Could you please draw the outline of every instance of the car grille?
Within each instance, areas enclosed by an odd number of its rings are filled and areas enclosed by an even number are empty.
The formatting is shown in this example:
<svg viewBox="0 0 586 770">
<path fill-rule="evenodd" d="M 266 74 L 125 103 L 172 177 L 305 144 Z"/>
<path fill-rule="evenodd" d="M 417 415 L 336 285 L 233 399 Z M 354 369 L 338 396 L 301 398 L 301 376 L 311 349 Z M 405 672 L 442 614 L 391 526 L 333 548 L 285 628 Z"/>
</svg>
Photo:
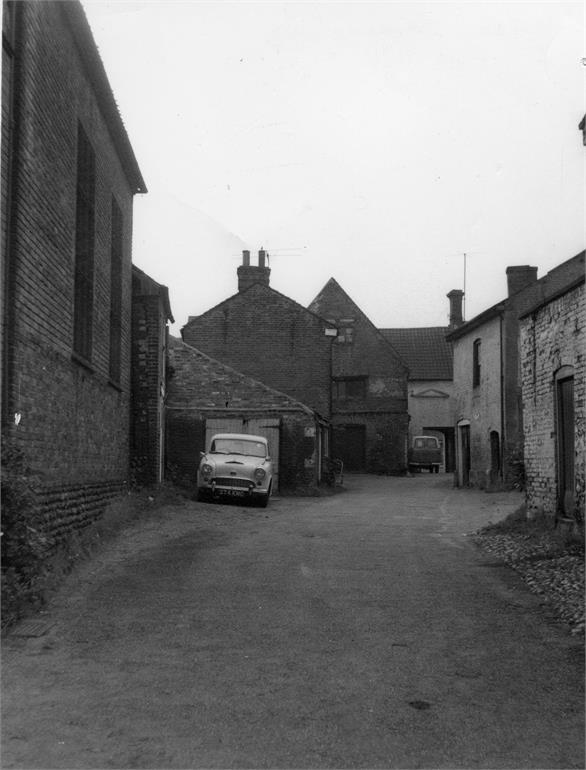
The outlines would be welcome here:
<svg viewBox="0 0 586 770">
<path fill-rule="evenodd" d="M 214 481 L 217 486 L 236 488 L 249 489 L 254 486 L 253 482 L 243 479 L 238 478 L 222 477 L 217 477 Z"/>
</svg>

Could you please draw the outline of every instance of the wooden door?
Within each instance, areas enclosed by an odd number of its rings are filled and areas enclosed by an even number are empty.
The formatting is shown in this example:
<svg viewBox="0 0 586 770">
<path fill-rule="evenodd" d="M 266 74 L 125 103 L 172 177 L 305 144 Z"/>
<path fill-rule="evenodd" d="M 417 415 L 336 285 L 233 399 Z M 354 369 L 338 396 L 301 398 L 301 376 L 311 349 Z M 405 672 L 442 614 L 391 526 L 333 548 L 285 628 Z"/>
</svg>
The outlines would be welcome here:
<svg viewBox="0 0 586 770">
<path fill-rule="evenodd" d="M 210 447 L 212 436 L 218 433 L 244 433 L 244 421 L 240 418 L 219 418 L 217 419 L 206 419 L 205 444 L 205 451 L 208 451 Z"/>
<path fill-rule="evenodd" d="M 557 455 L 558 477 L 558 509 L 562 515 L 570 517 L 574 516 L 575 498 L 575 442 L 574 413 L 574 377 L 569 377 L 557 382 Z"/>
<path fill-rule="evenodd" d="M 277 492 L 279 488 L 279 470 L 280 418 L 218 418 L 206 420 L 206 431 L 205 446 L 208 451 L 213 435 L 220 433 L 241 433 L 265 437 L 268 442 L 270 455 L 273 463 L 273 493 Z"/>
<path fill-rule="evenodd" d="M 273 492 L 276 493 L 279 488 L 279 461 L 280 439 L 280 418 L 261 418 L 259 419 L 250 419 L 245 421 L 245 428 L 244 432 L 265 437 L 268 442 L 269 451 L 273 465 Z"/>
</svg>

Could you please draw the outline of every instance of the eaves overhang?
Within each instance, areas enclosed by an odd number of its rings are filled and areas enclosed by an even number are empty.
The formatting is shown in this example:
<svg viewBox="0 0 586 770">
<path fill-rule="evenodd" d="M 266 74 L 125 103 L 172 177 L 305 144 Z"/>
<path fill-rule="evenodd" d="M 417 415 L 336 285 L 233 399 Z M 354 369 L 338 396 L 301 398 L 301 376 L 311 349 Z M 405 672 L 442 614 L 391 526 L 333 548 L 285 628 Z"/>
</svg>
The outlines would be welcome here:
<svg viewBox="0 0 586 770">
<path fill-rule="evenodd" d="M 58 4 L 72 33 L 87 75 L 93 86 L 99 106 L 130 186 L 134 194 L 147 193 L 147 188 L 139 167 L 118 107 L 116 102 L 101 58 L 83 7 L 78 0 L 59 0 Z"/>
<path fill-rule="evenodd" d="M 458 327 L 446 335 L 446 340 L 453 341 L 462 338 L 488 321 L 498 317 L 504 312 L 506 305 L 506 301 L 502 301 L 489 308 L 469 321 Z"/>
</svg>

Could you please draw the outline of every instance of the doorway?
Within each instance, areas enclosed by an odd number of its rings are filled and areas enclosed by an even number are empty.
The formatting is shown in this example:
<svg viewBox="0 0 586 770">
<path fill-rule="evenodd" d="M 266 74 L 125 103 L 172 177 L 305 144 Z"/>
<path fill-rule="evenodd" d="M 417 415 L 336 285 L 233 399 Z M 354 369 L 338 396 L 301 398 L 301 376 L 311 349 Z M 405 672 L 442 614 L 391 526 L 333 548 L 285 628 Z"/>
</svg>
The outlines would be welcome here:
<svg viewBox="0 0 586 770">
<path fill-rule="evenodd" d="M 343 461 L 345 470 L 357 472 L 364 472 L 366 463 L 366 425 L 359 425 L 350 424 L 346 425 L 334 426 L 333 435 L 333 449 L 332 456 Z"/>
<path fill-rule="evenodd" d="M 456 461 L 455 456 L 456 452 L 455 443 L 455 429 L 452 427 L 428 427 L 424 426 L 422 429 L 424 435 L 428 435 L 441 434 L 438 437 L 443 445 L 443 450 L 444 472 L 449 473 L 453 473 L 456 468 Z"/>
<path fill-rule="evenodd" d="M 573 369 L 565 366 L 556 377 L 557 423 L 556 439 L 557 471 L 558 480 L 557 489 L 557 505 L 559 513 L 565 517 L 573 517 L 575 510 L 575 452 L 574 401 L 574 384 Z"/>
</svg>

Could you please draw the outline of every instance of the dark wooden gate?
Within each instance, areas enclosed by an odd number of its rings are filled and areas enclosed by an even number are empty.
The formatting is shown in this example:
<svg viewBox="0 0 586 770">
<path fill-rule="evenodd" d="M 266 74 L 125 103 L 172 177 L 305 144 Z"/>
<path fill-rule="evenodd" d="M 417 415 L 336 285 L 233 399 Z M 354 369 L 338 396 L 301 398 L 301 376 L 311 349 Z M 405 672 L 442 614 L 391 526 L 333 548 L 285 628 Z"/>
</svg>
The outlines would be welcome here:
<svg viewBox="0 0 586 770">
<path fill-rule="evenodd" d="M 362 425 L 351 425 L 334 426 L 333 437 L 332 457 L 343 460 L 345 470 L 350 471 L 360 472 L 365 470 L 366 462 L 366 426 Z"/>
<path fill-rule="evenodd" d="M 558 509 L 562 515 L 570 517 L 574 515 L 575 499 L 575 440 L 574 417 L 574 377 L 568 377 L 557 382 L 557 455 L 558 477 Z"/>
</svg>

